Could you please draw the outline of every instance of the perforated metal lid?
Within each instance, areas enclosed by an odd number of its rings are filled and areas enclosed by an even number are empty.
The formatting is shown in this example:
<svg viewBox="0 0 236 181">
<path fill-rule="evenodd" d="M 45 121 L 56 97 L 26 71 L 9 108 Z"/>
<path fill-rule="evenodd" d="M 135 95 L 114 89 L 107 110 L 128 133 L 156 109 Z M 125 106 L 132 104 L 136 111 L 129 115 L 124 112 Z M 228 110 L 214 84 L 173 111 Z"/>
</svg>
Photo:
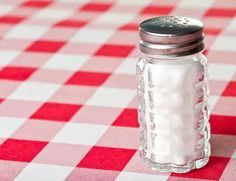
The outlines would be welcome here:
<svg viewBox="0 0 236 181">
<path fill-rule="evenodd" d="M 182 56 L 194 54 L 203 50 L 204 49 L 203 36 L 204 38 L 203 31 L 203 23 L 200 21 L 192 18 L 177 16 L 163 16 L 149 19 L 141 23 L 139 27 L 140 41 L 140 48 L 141 52 L 148 54 L 170 56 Z"/>
</svg>

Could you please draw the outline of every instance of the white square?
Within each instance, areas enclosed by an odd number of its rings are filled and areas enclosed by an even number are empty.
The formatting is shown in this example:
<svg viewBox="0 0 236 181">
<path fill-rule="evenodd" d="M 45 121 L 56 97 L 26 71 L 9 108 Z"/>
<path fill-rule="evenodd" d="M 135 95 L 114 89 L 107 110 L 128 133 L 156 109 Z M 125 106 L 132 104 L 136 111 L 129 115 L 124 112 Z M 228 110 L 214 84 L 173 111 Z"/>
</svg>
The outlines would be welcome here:
<svg viewBox="0 0 236 181">
<path fill-rule="evenodd" d="M 212 0 L 199 0 L 195 1 L 187 0 L 181 0 L 178 4 L 177 6 L 180 7 L 188 7 L 193 8 L 193 7 L 208 8 L 212 6 L 212 4 L 216 1 Z"/>
<path fill-rule="evenodd" d="M 61 181 L 66 179 L 66 178 L 71 172 L 74 168 L 74 167 L 63 166 L 51 165 L 44 164 L 30 163 L 25 168 L 14 180 L 17 181 L 28 181 L 32 180 L 37 181 Z"/>
<path fill-rule="evenodd" d="M 46 19 L 61 20 L 67 18 L 73 14 L 74 12 L 71 10 L 55 9 L 49 8 L 51 9 L 47 8 L 44 8 L 44 9 L 40 11 L 33 16 L 33 18 L 39 19 L 44 18 L 42 19 Z"/>
<path fill-rule="evenodd" d="M 137 59 L 131 58 L 128 58 L 124 59 L 124 60 L 115 71 L 115 73 L 128 74 L 135 75 L 136 73 L 136 67 Z"/>
<path fill-rule="evenodd" d="M 83 28 L 85 29 L 80 29 L 71 39 L 70 41 L 72 42 L 89 43 L 101 43 L 101 44 L 106 42 L 111 36 L 111 35 L 115 32 L 111 30 L 101 29 Z"/>
<path fill-rule="evenodd" d="M 152 0 L 144 0 L 146 1 L 140 0 L 131 1 L 125 0 L 117 0 L 116 3 L 118 4 L 136 6 L 140 6 L 144 7 L 144 5 L 148 5 Z"/>
<path fill-rule="evenodd" d="M 5 66 L 7 65 L 17 57 L 21 52 L 8 50 L 0 50 L 0 66 Z"/>
<path fill-rule="evenodd" d="M 60 54 L 56 54 L 50 58 L 43 66 L 43 68 L 53 69 L 64 70 L 77 70 L 88 60 L 90 56 L 82 55 L 72 55 Z"/>
<path fill-rule="evenodd" d="M 213 50 L 229 51 L 236 51 L 236 47 L 235 43 L 236 41 L 236 37 L 232 36 L 218 36 L 214 42 L 211 48 Z"/>
<path fill-rule="evenodd" d="M 6 14 L 15 8 L 15 6 L 11 5 L 1 4 L 0 7 L 0 15 L 5 15 Z"/>
<path fill-rule="evenodd" d="M 91 0 L 56 0 L 59 2 L 71 3 L 75 4 L 73 3 L 79 4 L 77 3 L 81 4 L 84 4 L 90 1 Z"/>
<path fill-rule="evenodd" d="M 208 100 L 209 109 L 210 113 L 214 108 L 214 107 L 216 104 L 220 97 L 221 96 L 210 96 Z"/>
<path fill-rule="evenodd" d="M 95 22 L 101 23 L 105 23 L 118 24 L 118 25 L 128 23 L 133 20 L 136 16 L 136 14 L 134 13 L 119 13 L 107 12 L 105 13 L 96 19 Z"/>
<path fill-rule="evenodd" d="M 6 138 L 10 137 L 12 133 L 16 131 L 24 122 L 26 120 L 19 118 L 4 117 L 0 117 L 0 137 L 2 138 Z"/>
<path fill-rule="evenodd" d="M 236 30 L 236 17 L 232 18 L 232 19 L 229 24 L 226 28 L 226 30 Z"/>
<path fill-rule="evenodd" d="M 57 91 L 57 90 L 60 86 L 61 85 L 53 84 L 44 83 L 28 82 L 24 82 L 26 83 L 22 83 L 9 97 L 9 99 L 26 100 L 39 101 L 44 102 L 42 101 L 47 101 L 52 94 Z"/>
<path fill-rule="evenodd" d="M 236 65 L 232 65 L 220 64 L 213 63 L 209 64 L 209 79 L 212 80 L 224 80 L 228 81 L 231 80 L 234 74 L 236 69 Z"/>
<path fill-rule="evenodd" d="M 236 158 L 236 148 L 234 152 L 231 157 L 232 158 Z"/>
<path fill-rule="evenodd" d="M 123 171 L 123 172 L 120 173 L 116 179 L 116 181 L 127 181 L 131 180 L 140 181 L 167 181 L 169 177 L 169 175 L 155 175 L 149 174 L 135 173 Z"/>
<path fill-rule="evenodd" d="M 117 107 L 123 108 L 127 106 L 129 104 L 136 94 L 136 91 L 134 90 L 124 89 L 114 88 L 100 87 L 93 95 L 88 101 L 86 104 L 89 105 L 98 106 Z"/>
<path fill-rule="evenodd" d="M 98 140 L 104 133 L 107 130 L 108 126 L 100 125 L 87 124 L 79 123 L 67 123 L 59 132 L 53 139 L 52 142 L 66 143 L 73 144 L 91 145 L 95 145 L 95 144 Z"/>
<path fill-rule="evenodd" d="M 49 28 L 45 26 L 29 25 L 17 25 L 19 26 L 15 26 L 15 28 L 14 28 L 5 35 L 5 38 L 13 38 L 20 39 L 35 40 L 39 39 L 48 29 Z"/>
</svg>

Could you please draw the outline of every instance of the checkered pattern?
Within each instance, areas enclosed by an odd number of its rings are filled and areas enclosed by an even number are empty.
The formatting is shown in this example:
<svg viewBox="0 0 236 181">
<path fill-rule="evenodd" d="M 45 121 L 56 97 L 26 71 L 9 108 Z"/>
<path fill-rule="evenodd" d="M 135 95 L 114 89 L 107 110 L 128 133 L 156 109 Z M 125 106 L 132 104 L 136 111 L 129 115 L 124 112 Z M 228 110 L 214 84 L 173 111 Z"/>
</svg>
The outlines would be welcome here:
<svg viewBox="0 0 236 181">
<path fill-rule="evenodd" d="M 228 0 L 167 0 L 163 1 L 151 0 L 137 0 L 133 1 L 123 0 L 53 0 L 0 0 L 0 181 L 12 180 L 21 181 L 41 180 L 46 181 L 66 180 L 70 181 L 79 180 L 117 180 L 121 181 L 134 180 L 182 180 L 217 180 L 234 181 L 236 174 L 236 38 L 236 1 Z M 185 174 L 161 173 L 152 170 L 144 166 L 140 161 L 137 151 L 138 145 L 138 128 L 136 108 L 136 90 L 135 65 L 139 57 L 137 25 L 143 20 L 158 15 L 181 15 L 199 18 L 204 22 L 207 48 L 205 52 L 210 62 L 210 80 L 211 95 L 209 100 L 211 112 L 212 138 L 211 136 L 212 155 L 208 164 L 204 168 Z"/>
</svg>

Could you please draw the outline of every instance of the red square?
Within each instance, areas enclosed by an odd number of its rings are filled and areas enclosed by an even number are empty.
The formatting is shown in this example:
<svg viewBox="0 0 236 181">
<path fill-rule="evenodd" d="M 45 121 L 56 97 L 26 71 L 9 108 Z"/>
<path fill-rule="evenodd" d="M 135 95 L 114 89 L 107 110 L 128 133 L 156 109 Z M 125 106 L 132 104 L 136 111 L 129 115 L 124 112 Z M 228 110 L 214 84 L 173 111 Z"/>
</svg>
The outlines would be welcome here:
<svg viewBox="0 0 236 181">
<path fill-rule="evenodd" d="M 232 82 L 229 82 L 222 94 L 222 96 L 231 96 L 236 97 L 236 82 L 234 81 L 230 81 Z"/>
<path fill-rule="evenodd" d="M 24 20 L 25 18 L 24 17 L 16 16 L 3 16 L 1 17 L 0 18 L 0 23 L 15 24 L 16 24 Z"/>
<path fill-rule="evenodd" d="M 37 1 L 39 0 L 35 0 L 33 1 L 29 1 L 22 4 L 22 6 L 29 7 L 42 8 L 47 6 L 52 3 L 48 1 L 41 1 L 43 0 Z"/>
<path fill-rule="evenodd" d="M 222 8 L 212 8 L 210 9 L 206 12 L 204 16 L 207 17 L 211 16 L 212 17 L 234 17 L 236 14 L 236 9 L 234 8 L 231 9 L 227 8 L 228 9 Z"/>
<path fill-rule="evenodd" d="M 105 82 L 105 80 L 111 75 L 108 73 L 104 73 L 88 72 L 84 72 L 81 71 L 77 72 L 68 80 L 66 84 L 83 85 L 95 86 L 99 86 Z"/>
<path fill-rule="evenodd" d="M 92 2 L 94 3 L 89 3 L 84 6 L 79 10 L 84 11 L 91 11 L 102 12 L 108 10 L 111 6 L 111 4 L 100 3 L 96 3 Z"/>
<path fill-rule="evenodd" d="M 0 99 L 0 103 L 5 100 L 1 98 Z"/>
<path fill-rule="evenodd" d="M 40 109 L 34 113 L 31 117 L 31 118 L 36 119 L 42 119 L 56 121 L 65 121 L 63 122 L 69 121 L 74 114 L 79 110 L 81 106 L 79 105 L 66 104 L 54 103 L 44 103 L 42 107 L 38 108 Z"/>
<path fill-rule="evenodd" d="M 134 46 L 122 45 L 115 45 L 105 44 L 107 45 L 103 45 L 95 54 L 101 56 L 105 56 L 122 57 L 127 57 L 134 48 Z"/>
<path fill-rule="evenodd" d="M 140 25 L 131 23 L 129 24 L 127 24 L 121 27 L 120 26 L 120 30 L 126 30 L 137 31 L 138 30 L 138 26 Z"/>
<path fill-rule="evenodd" d="M 8 139 L 1 145 L 0 146 L 0 159 L 5 160 L 19 161 L 26 162 L 30 162 L 47 144 L 47 142 L 37 141 L 22 140 L 12 139 Z"/>
<path fill-rule="evenodd" d="M 145 7 L 141 13 L 144 14 L 154 14 L 163 15 L 167 15 L 173 10 L 173 6 L 156 6 L 150 5 L 152 6 L 147 6 L 146 9 Z"/>
<path fill-rule="evenodd" d="M 90 149 L 90 150 L 81 161 L 77 166 L 78 167 L 92 168 L 97 169 L 112 170 L 116 170 L 121 171 L 126 165 L 132 157 L 136 151 L 137 150 L 129 149 L 116 148 L 102 147 L 94 146 L 94 147 Z"/>
<path fill-rule="evenodd" d="M 64 20 L 62 21 L 57 23 L 55 26 L 64 27 L 71 27 L 80 28 L 84 26 L 86 23 L 87 25 L 87 21 L 83 21 L 73 20 Z"/>
<path fill-rule="evenodd" d="M 208 49 L 204 49 L 202 53 L 204 53 L 202 54 L 206 56 L 209 52 Z"/>
<path fill-rule="evenodd" d="M 223 29 L 217 28 L 204 28 L 204 33 L 207 35 L 218 35 L 221 31 Z"/>
<path fill-rule="evenodd" d="M 232 135 L 236 135 L 236 118 L 235 116 L 231 116 L 215 115 L 211 115 L 210 119 L 211 127 L 211 133 L 216 134 Z"/>
<path fill-rule="evenodd" d="M 126 108 L 128 109 L 125 109 L 113 123 L 112 125 L 117 126 L 134 127 L 139 127 L 138 120 L 137 110 L 136 109 L 132 109 Z"/>
<path fill-rule="evenodd" d="M 62 42 L 48 41 L 38 41 L 34 42 L 30 47 L 28 47 L 26 51 L 41 52 L 49 52 L 53 53 L 59 50 L 65 43 L 66 42 Z"/>
<path fill-rule="evenodd" d="M 186 178 L 195 178 L 204 179 L 215 180 L 219 180 L 224 170 L 230 159 L 231 158 L 217 157 L 213 156 L 211 157 L 210 158 L 209 163 L 204 167 L 200 169 L 198 169 L 188 173 L 182 174 L 171 173 L 171 176 Z"/>
<path fill-rule="evenodd" d="M 27 79 L 36 69 L 35 68 L 19 67 L 7 67 L 3 68 L 0 72 L 0 79 L 17 80 L 21 80 L 19 81 L 23 80 L 22 81 Z"/>
</svg>

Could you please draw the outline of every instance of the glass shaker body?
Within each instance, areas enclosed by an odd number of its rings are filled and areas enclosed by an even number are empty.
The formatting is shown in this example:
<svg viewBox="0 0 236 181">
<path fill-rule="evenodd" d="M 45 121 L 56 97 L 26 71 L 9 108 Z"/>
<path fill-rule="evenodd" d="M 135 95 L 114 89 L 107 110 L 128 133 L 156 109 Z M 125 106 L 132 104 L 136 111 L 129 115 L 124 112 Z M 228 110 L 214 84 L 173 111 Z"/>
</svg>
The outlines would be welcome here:
<svg viewBox="0 0 236 181">
<path fill-rule="evenodd" d="M 138 113 L 140 128 L 139 134 L 140 136 L 140 155 L 146 164 L 152 168 L 160 171 L 185 173 L 197 168 L 201 168 L 208 162 L 210 154 L 210 144 L 209 142 L 210 134 L 209 113 L 207 104 L 209 92 L 207 77 L 207 61 L 205 57 L 202 53 L 204 49 L 204 41 L 203 25 L 201 21 L 190 18 L 178 16 L 163 16 L 149 19 L 141 23 L 139 27 L 140 43 L 140 49 L 142 56 L 137 65 L 138 93 Z"/>
<path fill-rule="evenodd" d="M 204 55 L 200 52 L 191 55 L 175 57 L 150 56 L 144 53 L 138 62 L 136 67 L 138 84 L 138 106 L 140 146 L 139 152 L 141 157 L 146 164 L 152 168 L 160 171 L 184 173 L 196 168 L 201 168 L 208 162 L 210 154 L 210 146 L 209 141 L 210 135 L 209 114 L 207 102 L 209 91 L 207 77 L 207 61 Z"/>
</svg>

